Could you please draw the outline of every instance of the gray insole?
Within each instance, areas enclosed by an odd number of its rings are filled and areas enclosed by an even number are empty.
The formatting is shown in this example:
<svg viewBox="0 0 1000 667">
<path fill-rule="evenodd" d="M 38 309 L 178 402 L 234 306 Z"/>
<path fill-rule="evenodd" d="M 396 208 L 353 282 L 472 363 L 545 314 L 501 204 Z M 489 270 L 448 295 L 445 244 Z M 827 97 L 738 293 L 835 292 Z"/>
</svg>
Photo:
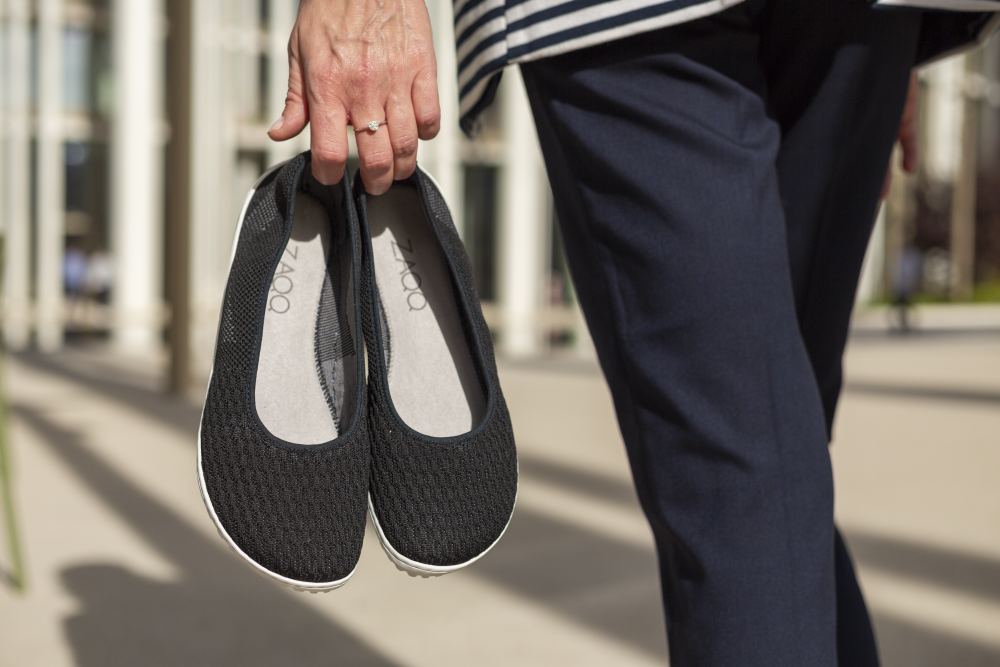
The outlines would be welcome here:
<svg viewBox="0 0 1000 667">
<path fill-rule="evenodd" d="M 410 427 L 423 434 L 442 437 L 466 433 L 483 417 L 485 398 L 459 315 L 457 302 L 444 255 L 429 222 L 423 218 L 423 208 L 417 192 L 409 184 L 397 184 L 384 195 L 369 197 L 368 215 L 372 238 L 374 267 L 390 348 L 388 375 L 391 398 L 398 414 Z"/>
<path fill-rule="evenodd" d="M 320 300 L 350 292 L 330 283 L 340 279 L 334 263 L 343 260 L 331 251 L 330 219 L 324 206 L 309 194 L 300 192 L 296 194 L 295 213 L 290 239 L 272 278 L 264 321 L 255 392 L 257 413 L 265 427 L 275 436 L 289 442 L 306 445 L 323 443 L 338 437 L 338 418 L 346 405 L 350 408 L 356 368 L 353 353 L 340 359 L 319 361 L 317 355 L 317 318 L 320 311 Z M 353 314 L 347 303 L 339 303 L 343 312 Z M 321 365 L 327 377 L 321 377 Z M 328 257 L 332 265 L 328 272 Z"/>
</svg>

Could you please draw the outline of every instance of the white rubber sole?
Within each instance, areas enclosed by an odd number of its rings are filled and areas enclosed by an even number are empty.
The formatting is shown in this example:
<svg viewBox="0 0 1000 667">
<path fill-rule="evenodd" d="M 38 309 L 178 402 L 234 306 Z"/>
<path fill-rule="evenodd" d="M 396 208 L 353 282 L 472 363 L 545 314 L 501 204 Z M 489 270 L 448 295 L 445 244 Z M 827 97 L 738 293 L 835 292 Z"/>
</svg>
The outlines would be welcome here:
<svg viewBox="0 0 1000 667">
<path fill-rule="evenodd" d="M 393 564 L 400 570 L 412 576 L 431 577 L 440 576 L 460 570 L 476 562 L 490 552 L 503 537 L 510 525 L 513 514 L 513 508 L 506 524 L 498 537 L 483 551 L 474 557 L 462 563 L 450 565 L 438 565 L 422 563 L 409 558 L 398 552 L 387 539 L 380 524 L 369 494 L 369 514 L 383 549 Z"/>
<path fill-rule="evenodd" d="M 270 570 L 253 559 L 240 548 L 224 528 L 215 510 L 207 490 L 202 465 L 202 451 L 201 422 L 204 417 L 204 405 L 207 401 L 207 386 L 206 396 L 199 425 L 197 444 L 197 462 L 199 489 L 204 504 L 219 534 L 232 550 L 252 567 L 255 571 L 296 591 L 316 593 L 331 591 L 343 586 L 353 575 L 357 569 L 357 565 L 348 575 L 338 580 L 325 582 L 313 582 L 297 580 L 279 574 Z M 287 161 L 274 166 L 263 174 L 252 186 L 246 198 L 239 217 L 235 232 L 227 274 L 231 271 L 244 219 L 250 202 L 258 187 L 268 176 L 286 164 Z M 210 386 L 214 365 L 209 374 L 208 386 Z"/>
</svg>

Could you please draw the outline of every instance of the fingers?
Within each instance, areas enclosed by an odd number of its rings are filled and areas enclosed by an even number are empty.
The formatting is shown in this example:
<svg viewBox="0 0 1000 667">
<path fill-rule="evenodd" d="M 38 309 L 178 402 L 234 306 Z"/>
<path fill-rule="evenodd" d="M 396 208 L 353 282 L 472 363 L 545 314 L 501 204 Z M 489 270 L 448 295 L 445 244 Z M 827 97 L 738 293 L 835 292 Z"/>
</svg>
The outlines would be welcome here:
<svg viewBox="0 0 1000 667">
<path fill-rule="evenodd" d="M 387 128 L 393 155 L 393 180 L 400 180 L 411 176 L 416 167 L 416 157 L 418 145 L 418 131 L 413 109 L 408 96 L 390 102 L 386 108 Z"/>
<path fill-rule="evenodd" d="M 275 141 L 285 141 L 294 137 L 301 133 L 308 120 L 308 115 L 305 102 L 302 98 L 294 95 L 290 90 L 285 101 L 285 105 L 281 115 L 268 130 L 268 136 Z"/>
<path fill-rule="evenodd" d="M 271 139 L 277 141 L 285 141 L 298 135 L 304 128 L 308 120 L 308 111 L 305 94 L 304 79 L 298 54 L 294 34 L 289 49 L 289 73 L 288 88 L 284 108 L 281 115 L 268 130 L 268 134 Z"/>
<path fill-rule="evenodd" d="M 309 123 L 313 174 L 318 181 L 325 184 L 337 183 L 344 176 L 348 153 L 348 134 L 355 126 L 361 177 L 367 192 L 380 195 L 388 190 L 394 179 L 406 178 L 415 171 L 418 139 L 431 140 L 440 130 L 440 111 L 433 51 L 425 52 L 412 69 L 392 81 L 392 77 L 376 85 L 346 85 L 351 78 L 324 58 L 304 52 L 305 60 L 299 57 L 298 22 L 289 44 L 289 83 L 283 112 L 267 132 L 273 140 L 283 141 L 298 135 Z M 373 133 L 365 127 L 372 120 L 387 121 Z M 371 77 L 362 77 L 360 83 L 365 83 Z M 306 34 L 305 44 L 312 43 Z"/>
<path fill-rule="evenodd" d="M 342 106 L 337 101 L 325 101 L 321 103 L 314 97 L 310 102 L 310 133 L 312 157 L 311 162 L 313 176 L 322 184 L 329 185 L 339 182 L 343 177 L 348 156 L 347 129 L 347 116 Z"/>
<path fill-rule="evenodd" d="M 440 128 L 440 111 L 436 72 L 436 67 L 428 66 L 421 70 L 414 79 L 411 92 L 413 110 L 419 138 L 425 140 L 433 139 L 437 134 Z"/>
<path fill-rule="evenodd" d="M 355 135 L 358 149 L 361 176 L 367 193 L 377 195 L 386 192 L 393 183 L 394 156 L 387 126 L 383 125 L 373 132 L 365 128 L 368 122 L 374 120 L 381 121 L 385 119 L 385 112 L 383 108 L 365 107 L 361 109 L 352 109 L 350 116 L 352 125 L 356 131 Z"/>
</svg>

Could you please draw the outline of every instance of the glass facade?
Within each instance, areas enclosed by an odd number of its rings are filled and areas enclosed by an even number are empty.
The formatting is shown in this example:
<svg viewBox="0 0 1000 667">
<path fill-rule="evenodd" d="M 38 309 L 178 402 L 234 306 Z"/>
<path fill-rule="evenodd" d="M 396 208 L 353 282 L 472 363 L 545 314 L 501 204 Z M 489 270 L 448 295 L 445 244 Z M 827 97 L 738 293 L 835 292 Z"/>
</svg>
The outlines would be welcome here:
<svg viewBox="0 0 1000 667">
<path fill-rule="evenodd" d="M 107 248 L 109 244 L 107 224 L 109 210 L 106 184 L 109 176 L 107 148 L 106 141 L 72 141 L 64 143 L 66 235 L 79 240 L 88 248 Z"/>
<path fill-rule="evenodd" d="M 79 26 L 71 26 L 64 29 L 63 48 L 63 98 L 64 110 L 68 113 L 77 113 L 91 115 L 106 115 L 110 112 L 111 91 L 110 68 L 110 46 L 106 30 L 92 25 L 87 27 Z"/>
<path fill-rule="evenodd" d="M 232 226 L 249 185 L 270 164 L 308 147 L 308 131 L 286 145 L 273 145 L 265 134 L 283 100 L 287 77 L 286 46 L 296 0 L 221 0 L 193 5 L 200 35 L 192 40 L 196 70 L 191 91 L 195 106 L 195 154 L 190 171 L 194 178 L 203 180 L 197 220 L 193 219 L 192 279 L 202 288 L 196 297 L 194 323 L 206 331 L 193 337 L 207 345 L 214 332 L 215 310 L 224 282 Z M 114 169 L 113 126 L 117 95 L 122 93 L 114 58 L 116 26 L 120 25 L 111 0 L 64 0 L 58 20 L 61 33 L 59 139 L 64 191 L 63 248 L 105 256 L 128 250 L 116 247 L 115 228 L 129 217 L 114 218 L 121 171 Z M 533 127 L 512 127 L 503 114 L 504 85 L 500 88 L 497 101 L 483 117 L 484 130 L 475 142 L 467 140 L 453 123 L 441 129 L 448 139 L 423 145 L 420 161 L 436 175 L 447 172 L 457 175 L 445 189 L 467 244 L 480 293 L 490 312 L 502 311 L 503 274 L 515 268 L 504 263 L 499 246 L 505 222 L 500 204 L 503 199 L 504 142 L 511 132 L 533 133 Z M 559 252 L 551 250 L 552 229 L 541 219 L 536 226 L 545 266 L 537 268 L 536 296 L 543 310 L 573 308 Z M 42 87 L 39 42 L 42 23 L 38 0 L 30 0 L 27 24 L 30 110 L 36 120 Z M 35 205 L 39 194 L 35 142 L 36 122 L 31 122 L 29 225 L 33 230 L 40 224 Z M 163 52 L 160 81 L 155 82 L 158 109 L 169 94 Z M 453 49 L 449 32 L 435 29 L 440 54 Z M 155 238 L 164 239 L 162 202 L 157 220 L 131 223 L 156 225 Z M 161 151 L 170 134 L 164 119 L 153 119 L 152 128 L 162 127 Z M 0 55 L 8 59 L 6 18 L 0 34 Z M 545 345 L 560 344 L 563 338 L 541 332 L 537 339 Z M 169 29 L 165 14 L 151 17 L 163 36 Z M 162 154 L 155 158 L 158 182 L 165 182 Z M 529 165 L 519 162 L 517 169 L 533 168 L 543 177 L 540 159 Z M 92 324 L 106 330 L 117 325 L 110 319 Z M 153 1 L 145 5 L 164 12 L 165 3 Z M 32 259 L 32 284 L 44 278 L 35 273 Z M 357 169 L 356 158 L 352 158 L 348 168 Z"/>
</svg>

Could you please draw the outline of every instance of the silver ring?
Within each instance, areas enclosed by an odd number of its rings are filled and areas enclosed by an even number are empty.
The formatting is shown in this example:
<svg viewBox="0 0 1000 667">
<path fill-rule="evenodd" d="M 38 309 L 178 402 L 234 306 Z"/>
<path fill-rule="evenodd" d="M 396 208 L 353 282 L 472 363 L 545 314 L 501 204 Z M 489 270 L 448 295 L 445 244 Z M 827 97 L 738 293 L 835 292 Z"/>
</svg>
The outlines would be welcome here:
<svg viewBox="0 0 1000 667">
<path fill-rule="evenodd" d="M 370 120 L 365 126 L 361 127 L 354 128 L 355 132 L 367 131 L 373 134 L 379 129 L 379 127 L 387 124 L 387 121 L 383 120 Z"/>
</svg>

